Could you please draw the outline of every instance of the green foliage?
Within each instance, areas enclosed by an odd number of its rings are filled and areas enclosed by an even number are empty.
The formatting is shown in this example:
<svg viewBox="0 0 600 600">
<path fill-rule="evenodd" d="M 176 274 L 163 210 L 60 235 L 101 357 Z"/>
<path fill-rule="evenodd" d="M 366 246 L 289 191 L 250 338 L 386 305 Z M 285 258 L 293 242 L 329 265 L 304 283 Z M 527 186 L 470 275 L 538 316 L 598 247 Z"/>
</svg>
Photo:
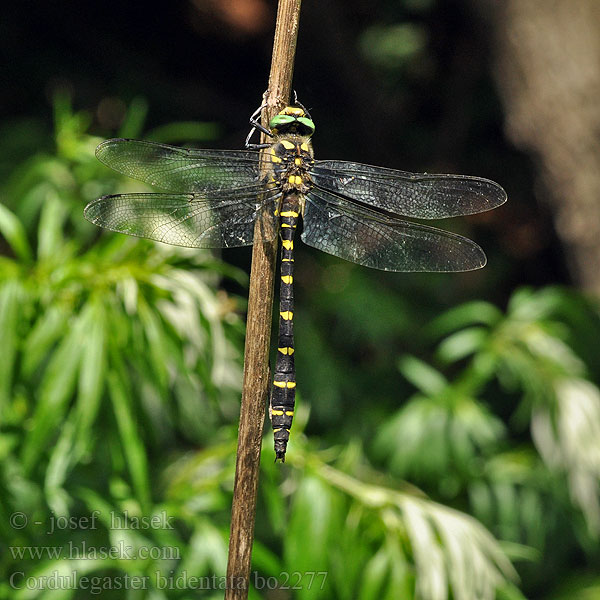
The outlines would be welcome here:
<svg viewBox="0 0 600 600">
<path fill-rule="evenodd" d="M 426 44 L 426 35 L 423 30 L 412 24 L 405 23 L 396 25 L 383 27 L 375 26 L 363 32 L 361 42 L 362 53 L 372 62 L 377 65 L 391 70 L 398 69 L 398 64 L 420 52 Z"/>
<path fill-rule="evenodd" d="M 429 500 L 410 491 L 402 491 L 368 481 L 378 476 L 367 468 L 357 451 L 347 453 L 339 458 L 343 471 L 321 462 L 314 456 L 305 456 L 307 469 L 320 479 L 304 479 L 295 493 L 290 520 L 293 554 L 286 558 L 290 565 L 327 566 L 334 577 L 335 598 L 391 598 L 418 597 L 444 600 L 450 597 L 463 599 L 495 597 L 495 589 L 516 575 L 508 559 L 490 533 L 472 517 Z M 316 594 L 299 594 L 299 597 L 323 597 Z M 360 473 L 360 478 L 349 473 Z"/>
<path fill-rule="evenodd" d="M 522 290 L 514 294 L 505 313 L 485 301 L 461 305 L 430 322 L 425 340 L 417 324 L 428 321 L 420 298 L 403 299 L 350 265 L 330 263 L 315 299 L 316 313 L 299 313 L 299 339 L 303 334 L 311 377 L 305 376 L 286 465 L 273 465 L 272 434 L 266 429 L 250 598 L 272 597 L 271 587 L 290 598 L 467 600 L 522 597 L 512 559 L 530 589 L 559 575 L 568 553 L 581 552 L 593 560 L 599 531 L 600 394 L 592 377 L 600 361 L 593 348 L 600 329 L 597 307 L 565 289 Z M 108 171 L 92 155 L 99 139 L 88 134 L 90 115 L 73 112 L 63 96 L 55 104 L 55 150 L 36 153 L 15 168 L 1 190 L 0 233 L 4 241 L 0 258 L 0 496 L 0 598 L 88 598 L 92 593 L 120 599 L 221 598 L 226 563 L 243 345 L 242 301 L 218 288 L 245 283 L 245 276 L 207 252 L 190 251 L 98 231 L 81 217 L 84 203 L 102 194 L 140 185 Z M 216 134 L 211 125 L 179 123 L 154 132 L 164 140 L 190 140 Z M 372 344 L 370 368 L 353 368 L 357 360 L 329 346 L 339 338 L 347 347 Z M 143 102 L 135 101 L 118 134 L 139 137 L 147 108 Z M 393 340 L 401 337 L 423 356 L 429 339 L 438 345 L 430 362 L 408 354 L 399 359 Z M 574 575 L 571 586 L 592 597 L 598 581 Z M 381 311 L 366 315 L 365 308 L 376 295 Z M 400 373 L 389 374 L 385 358 L 396 361 Z M 76 573 L 80 584 L 55 583 Z M 320 436 L 304 427 L 327 424 Z M 405 402 L 408 385 L 419 390 Z M 307 404 L 314 408 L 309 424 Z"/>
<path fill-rule="evenodd" d="M 0 325 L 4 347 L 0 370 L 0 399 L 2 466 L 2 535 L 8 549 L 2 553 L 0 597 L 15 598 L 15 591 L 8 582 L 16 566 L 30 577 L 75 570 L 84 573 L 120 570 L 138 575 L 164 569 L 173 561 L 91 558 L 27 554 L 48 545 L 67 548 L 86 528 L 68 528 L 46 533 L 55 521 L 96 512 L 104 526 L 89 530 L 83 538 L 88 548 L 130 546 L 134 548 L 181 549 L 190 532 L 206 531 L 206 518 L 192 510 L 175 530 L 111 528 L 110 518 L 159 516 L 165 510 L 164 483 L 160 478 L 170 454 L 219 443 L 233 449 L 235 413 L 240 384 L 241 323 L 232 309 L 236 301 L 214 291 L 222 272 L 243 280 L 238 273 L 206 254 L 186 252 L 123 237 L 101 235 L 81 217 L 85 201 L 114 187 L 114 176 L 96 162 L 93 151 L 99 140 L 86 134 L 87 114 L 72 114 L 65 98 L 56 99 L 56 155 L 35 155 L 17 169 L 3 191 L 4 204 L 0 206 L 0 230 L 10 252 L 0 260 Z M 11 526 L 10 515 L 21 511 L 28 524 Z M 40 587 L 34 597 L 55 597 Z M 225 461 L 231 467 L 231 452 Z"/>
<path fill-rule="evenodd" d="M 440 340 L 435 354 L 439 364 L 455 373 L 449 381 L 439 371 L 413 357 L 404 357 L 399 364 L 403 375 L 420 390 L 380 430 L 375 447 L 379 456 L 398 477 L 407 477 L 444 499 L 462 502 L 503 540 L 526 544 L 527 548 L 512 547 L 513 557 L 553 565 L 571 553 L 586 548 L 593 562 L 600 529 L 599 511 L 600 501 L 600 389 L 591 378 L 597 359 L 580 344 L 584 338 L 598 340 L 600 321 L 596 304 L 560 287 L 539 290 L 519 289 L 511 298 L 505 315 L 488 303 L 474 302 L 454 308 L 433 321 L 427 330 L 431 338 Z M 554 576 L 544 568 L 532 580 L 537 584 L 537 577 Z M 505 424 L 494 414 L 494 410 L 505 414 Z M 523 567 L 527 574 L 532 570 L 532 564 Z"/>
</svg>

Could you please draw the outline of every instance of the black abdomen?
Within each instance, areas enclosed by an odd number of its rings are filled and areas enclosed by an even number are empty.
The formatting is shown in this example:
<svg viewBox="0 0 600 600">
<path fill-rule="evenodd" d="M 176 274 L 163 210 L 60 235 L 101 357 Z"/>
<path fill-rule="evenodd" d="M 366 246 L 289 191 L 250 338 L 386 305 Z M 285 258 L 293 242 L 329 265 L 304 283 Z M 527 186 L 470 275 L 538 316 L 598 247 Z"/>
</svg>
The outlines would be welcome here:
<svg viewBox="0 0 600 600">
<path fill-rule="evenodd" d="M 293 285 L 294 259 L 294 235 L 299 215 L 300 205 L 297 193 L 292 193 L 284 196 L 281 206 L 280 215 L 280 233 L 282 242 L 280 280 L 280 296 L 278 348 L 270 402 L 270 416 L 274 432 L 274 445 L 277 460 L 285 461 L 285 454 L 294 412 L 296 379 L 295 375 L 294 352 L 293 315 L 294 308 Z"/>
</svg>

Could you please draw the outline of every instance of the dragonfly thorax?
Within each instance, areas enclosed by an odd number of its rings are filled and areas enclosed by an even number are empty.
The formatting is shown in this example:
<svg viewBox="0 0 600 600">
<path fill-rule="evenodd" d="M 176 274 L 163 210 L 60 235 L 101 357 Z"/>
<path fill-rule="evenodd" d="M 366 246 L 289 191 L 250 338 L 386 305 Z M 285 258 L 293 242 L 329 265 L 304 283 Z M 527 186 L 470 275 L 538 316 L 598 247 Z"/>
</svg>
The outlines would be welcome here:
<svg viewBox="0 0 600 600">
<path fill-rule="evenodd" d="M 276 136 L 276 141 L 271 145 L 270 156 L 273 173 L 273 179 L 284 193 L 295 191 L 303 194 L 308 192 L 313 187 L 309 172 L 314 163 L 312 147 L 308 136 L 290 135 Z"/>
</svg>

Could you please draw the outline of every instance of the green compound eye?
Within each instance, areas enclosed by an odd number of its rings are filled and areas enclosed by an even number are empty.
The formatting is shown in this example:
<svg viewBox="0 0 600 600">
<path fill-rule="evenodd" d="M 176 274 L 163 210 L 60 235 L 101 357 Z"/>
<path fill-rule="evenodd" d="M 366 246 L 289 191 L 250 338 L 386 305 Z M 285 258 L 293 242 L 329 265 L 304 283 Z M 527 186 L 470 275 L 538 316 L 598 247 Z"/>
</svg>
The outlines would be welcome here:
<svg viewBox="0 0 600 600">
<path fill-rule="evenodd" d="M 310 130 L 313 134 L 315 130 L 315 127 L 314 122 L 310 119 L 306 117 L 300 117 L 296 120 Z"/>
<path fill-rule="evenodd" d="M 278 114 L 271 119 L 268 126 L 272 129 L 280 127 L 284 125 L 288 125 L 297 119 L 292 116 L 288 115 L 284 115 Z"/>
<path fill-rule="evenodd" d="M 309 117 L 286 114 L 278 114 L 272 118 L 269 124 L 270 129 L 282 133 L 286 132 L 289 133 L 295 132 L 302 135 L 312 136 L 315 130 L 314 122 Z"/>
</svg>

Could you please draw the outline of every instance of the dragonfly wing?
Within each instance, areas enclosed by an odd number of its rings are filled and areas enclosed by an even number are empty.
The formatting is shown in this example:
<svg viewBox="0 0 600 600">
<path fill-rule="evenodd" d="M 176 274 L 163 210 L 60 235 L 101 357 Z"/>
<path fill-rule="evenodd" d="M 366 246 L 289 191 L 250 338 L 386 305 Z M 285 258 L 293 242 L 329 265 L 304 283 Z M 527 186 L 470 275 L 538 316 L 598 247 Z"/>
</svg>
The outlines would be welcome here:
<svg viewBox="0 0 600 600">
<path fill-rule="evenodd" d="M 467 271 L 483 267 L 486 262 L 485 254 L 477 244 L 461 236 L 431 227 L 385 216 L 366 208 L 351 204 L 328 192 L 313 188 L 306 197 L 302 240 L 307 244 L 333 255 L 364 266 L 389 271 L 409 272 L 413 271 L 446 272 Z"/>
<path fill-rule="evenodd" d="M 473 176 L 453 175 L 418 174 L 396 170 L 350 162 L 330 160 L 317 161 L 311 170 L 311 178 L 316 186 L 347 198 L 376 207 L 397 215 L 425 219 L 437 219 L 478 213 L 498 207 L 506 201 L 507 195 L 501 186 L 490 180 Z"/>
<path fill-rule="evenodd" d="M 259 186 L 259 154 L 255 151 L 241 151 L 190 149 L 138 140 L 124 139 L 110 139 L 101 143 L 96 150 L 96 156 L 103 163 L 118 172 L 168 192 L 191 193 L 202 193 L 240 187 Z"/>
<path fill-rule="evenodd" d="M 163 194 L 141 193 L 104 196 L 89 203 L 84 210 L 84 216 L 93 223 L 109 230 L 180 246 L 198 248 L 236 247 L 250 245 L 256 240 L 254 235 L 255 223 L 260 210 L 264 210 L 265 216 L 260 240 L 273 240 L 278 232 L 275 211 L 278 199 L 275 193 L 270 192 L 260 205 L 255 196 L 240 192 L 236 195 L 229 190 L 224 196 L 214 194 L 208 197 L 197 194 Z"/>
</svg>

